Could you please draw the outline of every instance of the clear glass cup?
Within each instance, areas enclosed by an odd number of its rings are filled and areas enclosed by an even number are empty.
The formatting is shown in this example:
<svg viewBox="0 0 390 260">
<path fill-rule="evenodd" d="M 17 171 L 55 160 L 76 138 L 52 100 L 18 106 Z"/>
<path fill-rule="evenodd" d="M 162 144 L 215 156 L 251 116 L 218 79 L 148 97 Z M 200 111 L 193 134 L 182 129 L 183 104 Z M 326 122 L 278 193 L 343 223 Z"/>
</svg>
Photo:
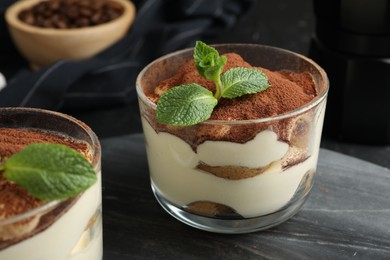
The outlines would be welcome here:
<svg viewBox="0 0 390 260">
<path fill-rule="evenodd" d="M 102 202 L 101 183 L 101 148 L 98 138 L 86 124 L 70 116 L 61 113 L 38 109 L 28 108 L 0 108 L 0 128 L 23 129 L 44 134 L 51 134 L 74 141 L 86 143 L 88 148 L 84 155 L 91 161 L 98 176 L 98 181 L 87 190 L 74 198 L 63 201 L 49 202 L 32 209 L 7 218 L 1 216 L 1 207 L 11 207 L 12 205 L 0 205 L 0 259 L 5 260 L 25 259 L 58 260 L 101 260 L 103 255 L 102 222 L 101 206 Z M 0 145 L 4 145 L 8 142 L 18 142 L 17 138 L 23 139 L 26 137 L 12 137 L 5 134 L 0 137 Z M 0 189 L 0 196 L 5 196 Z M 7 141 L 3 139 L 12 139 Z"/>
<path fill-rule="evenodd" d="M 307 198 L 313 184 L 313 176 L 315 175 L 329 83 L 325 72 L 313 61 L 301 55 L 283 49 L 253 44 L 223 44 L 214 46 L 221 53 L 236 52 L 253 66 L 259 66 L 273 71 L 286 70 L 296 72 L 310 72 L 318 94 L 311 102 L 300 108 L 287 113 L 267 118 L 239 121 L 218 121 L 208 120 L 195 126 L 179 127 L 166 126 L 155 121 L 156 105 L 145 96 L 144 91 L 152 89 L 162 80 L 171 77 L 176 70 L 192 57 L 194 49 L 186 49 L 169 54 L 154 61 L 145 67 L 138 76 L 136 84 L 145 139 L 152 189 L 159 203 L 169 214 L 188 225 L 204 230 L 222 233 L 247 233 L 265 229 L 284 222 L 298 212 Z M 252 136 L 244 143 L 234 143 L 223 135 L 227 132 Z M 219 141 L 207 141 L 209 132 L 219 132 L 222 136 Z M 258 168 L 257 164 L 266 166 Z M 239 178 L 231 177 L 238 174 Z"/>
</svg>

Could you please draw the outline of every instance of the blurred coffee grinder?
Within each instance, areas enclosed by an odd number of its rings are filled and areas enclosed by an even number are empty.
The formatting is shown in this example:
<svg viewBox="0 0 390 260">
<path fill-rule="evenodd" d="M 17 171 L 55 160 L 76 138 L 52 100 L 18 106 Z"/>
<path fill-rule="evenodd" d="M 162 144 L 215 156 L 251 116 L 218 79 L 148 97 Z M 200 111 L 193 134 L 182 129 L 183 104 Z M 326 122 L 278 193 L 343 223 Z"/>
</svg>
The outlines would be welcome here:
<svg viewBox="0 0 390 260">
<path fill-rule="evenodd" d="M 339 140 L 357 143 L 376 144 L 390 144 L 390 0 L 313 0 L 316 23 L 316 30 L 312 41 L 309 55 L 325 69 L 330 79 L 330 88 L 324 130 L 324 135 Z"/>
</svg>

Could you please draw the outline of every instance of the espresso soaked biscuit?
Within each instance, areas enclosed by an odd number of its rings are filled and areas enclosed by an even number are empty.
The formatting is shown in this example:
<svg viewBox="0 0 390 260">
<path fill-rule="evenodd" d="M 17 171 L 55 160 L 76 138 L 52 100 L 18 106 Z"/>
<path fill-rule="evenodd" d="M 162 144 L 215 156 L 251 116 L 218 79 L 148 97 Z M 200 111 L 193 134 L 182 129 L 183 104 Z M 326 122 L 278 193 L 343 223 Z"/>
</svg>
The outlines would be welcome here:
<svg viewBox="0 0 390 260">
<path fill-rule="evenodd" d="M 264 172 L 271 166 L 271 164 L 264 167 L 254 168 L 243 167 L 237 166 L 211 166 L 204 163 L 200 162 L 196 168 L 202 171 L 210 173 L 218 177 L 231 180 L 239 180 L 253 177 L 263 173 Z"/>
<path fill-rule="evenodd" d="M 185 207 L 185 210 L 192 213 L 203 216 L 209 217 L 230 218 L 242 218 L 235 210 L 225 205 L 213 202 L 207 201 L 197 201 L 191 203 Z"/>
</svg>

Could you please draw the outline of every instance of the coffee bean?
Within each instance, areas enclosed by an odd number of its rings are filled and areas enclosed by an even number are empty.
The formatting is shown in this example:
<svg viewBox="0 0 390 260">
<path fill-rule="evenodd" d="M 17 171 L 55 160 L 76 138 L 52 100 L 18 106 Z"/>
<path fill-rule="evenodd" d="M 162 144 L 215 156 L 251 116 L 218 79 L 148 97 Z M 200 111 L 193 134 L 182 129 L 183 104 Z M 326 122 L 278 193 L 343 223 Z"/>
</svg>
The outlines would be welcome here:
<svg viewBox="0 0 390 260">
<path fill-rule="evenodd" d="M 20 20 L 30 25 L 45 28 L 56 28 L 60 29 L 85 27 L 97 25 L 111 21 L 122 15 L 124 11 L 123 7 L 117 2 L 106 0 L 49 0 L 47 1 L 43 1 L 26 10 L 21 11 L 18 16 Z"/>
<path fill-rule="evenodd" d="M 92 14 L 92 10 L 86 7 L 80 7 L 79 11 L 82 16 L 87 17 L 91 17 L 93 13 Z"/>
<path fill-rule="evenodd" d="M 21 19 L 26 23 L 30 25 L 34 25 L 36 23 L 36 19 L 31 10 L 25 10 L 20 13 L 20 15 Z"/>
</svg>

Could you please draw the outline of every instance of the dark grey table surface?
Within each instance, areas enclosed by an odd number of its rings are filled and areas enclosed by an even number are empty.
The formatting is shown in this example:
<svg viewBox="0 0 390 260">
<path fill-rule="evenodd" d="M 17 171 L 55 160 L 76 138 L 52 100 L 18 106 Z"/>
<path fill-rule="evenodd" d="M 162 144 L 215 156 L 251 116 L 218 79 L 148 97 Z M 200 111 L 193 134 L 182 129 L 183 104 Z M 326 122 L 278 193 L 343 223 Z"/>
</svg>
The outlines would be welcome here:
<svg viewBox="0 0 390 260">
<path fill-rule="evenodd" d="M 133 134 L 102 139 L 103 155 L 103 179 L 104 259 L 109 260 L 136 259 L 351 259 L 390 259 L 390 170 L 386 168 L 358 159 L 325 149 L 321 149 L 314 187 L 308 200 L 301 211 L 288 221 L 276 227 L 261 232 L 239 235 L 222 235 L 199 230 L 185 225 L 173 218 L 160 207 L 151 192 L 147 162 L 142 134 Z"/>
</svg>

